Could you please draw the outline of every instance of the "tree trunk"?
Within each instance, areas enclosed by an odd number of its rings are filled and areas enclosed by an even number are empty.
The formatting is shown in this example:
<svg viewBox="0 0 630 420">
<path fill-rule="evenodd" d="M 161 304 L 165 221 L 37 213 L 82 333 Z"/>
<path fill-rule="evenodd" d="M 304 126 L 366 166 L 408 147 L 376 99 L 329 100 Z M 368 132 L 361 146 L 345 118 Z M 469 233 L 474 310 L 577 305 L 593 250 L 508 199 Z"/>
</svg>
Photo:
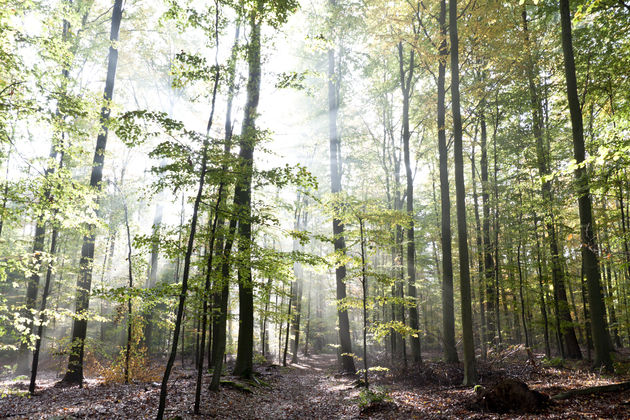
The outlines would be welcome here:
<svg viewBox="0 0 630 420">
<path fill-rule="evenodd" d="M 414 330 L 414 334 L 410 337 L 412 354 L 412 359 L 414 363 L 421 363 L 421 347 L 418 316 L 418 307 L 416 287 L 415 252 L 414 217 L 413 186 L 413 178 L 410 157 L 410 140 L 411 134 L 409 124 L 409 117 L 410 95 L 413 81 L 414 67 L 414 50 L 412 49 L 409 56 L 409 67 L 406 72 L 404 68 L 404 54 L 402 41 L 398 43 L 398 49 L 399 68 L 400 78 L 400 84 L 403 98 L 402 119 L 402 134 L 406 180 L 406 189 L 407 201 L 406 210 L 409 218 L 407 230 L 407 294 L 413 303 L 409 308 L 409 321 L 410 327 Z"/>
<path fill-rule="evenodd" d="M 213 306 L 217 312 L 212 318 L 212 349 L 209 353 L 211 360 L 208 365 L 214 368 L 210 389 L 215 391 L 219 388 L 222 363 L 226 345 L 226 328 L 229 293 L 230 256 L 232 247 L 234 233 L 236 229 L 237 220 L 233 218 L 229 225 L 227 239 L 224 246 L 222 233 L 217 239 L 217 253 L 221 253 L 221 276 L 219 280 L 215 280 L 213 299 Z M 235 80 L 236 74 L 237 54 L 239 46 L 240 22 L 236 22 L 235 36 L 231 52 L 228 80 L 227 106 L 224 125 L 225 129 L 225 139 L 224 154 L 226 158 L 229 156 L 232 143 L 232 110 L 233 102 L 236 91 Z M 222 229 L 226 226 L 222 216 L 217 223 Z M 222 180 L 220 187 L 224 189 L 226 180 Z M 225 202 L 226 196 L 221 200 Z"/>
<path fill-rule="evenodd" d="M 328 107 L 329 129 L 330 157 L 331 185 L 331 193 L 336 194 L 341 193 L 342 162 L 340 140 L 337 129 L 337 122 L 339 107 L 340 69 L 335 69 L 335 52 L 332 48 L 328 50 Z M 355 373 L 356 369 L 352 355 L 352 346 L 348 313 L 346 309 L 341 309 L 338 302 L 346 300 L 346 287 L 345 283 L 346 273 L 345 263 L 337 266 L 335 270 L 336 278 L 336 296 L 338 303 L 338 331 L 340 348 L 338 354 L 343 372 Z M 345 255 L 345 248 L 344 225 L 337 217 L 333 217 L 334 252 Z M 336 7 L 335 0 L 329 0 L 330 7 Z"/>
<path fill-rule="evenodd" d="M 147 278 L 146 288 L 151 288 L 155 287 L 157 280 L 157 275 L 159 252 L 159 235 L 162 221 L 163 211 L 163 207 L 161 197 L 158 197 L 158 201 L 156 204 L 152 227 L 153 239 L 151 249 L 149 274 Z M 148 356 L 152 355 L 153 324 L 154 320 L 152 311 L 146 315 L 146 324 L 144 336 L 144 340 L 146 347 Z"/>
<path fill-rule="evenodd" d="M 491 345 L 497 345 L 496 327 L 496 310 L 495 305 L 497 292 L 494 286 L 494 274 L 495 266 L 492 254 L 492 243 L 490 237 L 490 217 L 488 168 L 487 147 L 487 128 L 484 110 L 484 103 L 480 104 L 481 152 L 481 158 L 480 163 L 481 171 L 483 225 L 482 223 L 483 238 L 484 269 L 486 304 L 486 334 L 485 341 Z"/>
<path fill-rule="evenodd" d="M 465 196 L 462 127 L 460 108 L 458 39 L 457 24 L 457 0 L 449 0 L 449 27 L 451 46 L 451 84 L 455 167 L 457 222 L 458 228 L 458 245 L 460 264 L 460 282 L 461 304 L 464 356 L 464 375 L 463 384 L 467 386 L 473 386 L 477 379 L 475 363 L 472 316 L 467 229 L 466 218 Z"/>
<path fill-rule="evenodd" d="M 201 388 L 203 371 L 206 333 L 208 316 L 208 304 L 211 298 L 211 280 L 214 266 L 213 261 L 216 233 L 219 220 L 219 210 L 222 203 L 224 183 L 220 181 L 215 204 L 212 210 L 212 220 L 209 243 L 207 251 L 207 261 L 205 269 L 205 284 L 201 294 L 202 300 L 201 336 L 198 348 L 196 388 L 195 391 L 194 414 L 199 414 L 201 394 Z M 217 93 L 220 76 L 220 68 L 218 60 L 219 48 L 219 8 L 218 3 L 215 6 L 215 26 L 214 30 L 215 42 L 215 68 L 214 81 L 212 93 L 211 110 L 207 126 L 206 135 L 208 137 L 213 124 Z"/>
<path fill-rule="evenodd" d="M 75 312 L 78 317 L 73 320 L 71 348 L 66 374 L 61 382 L 67 384 L 75 384 L 82 385 L 83 379 L 83 363 L 84 347 L 87 331 L 87 314 L 89 307 L 93 262 L 95 247 L 95 226 L 92 224 L 87 227 L 88 233 L 83 237 L 83 241 L 77 286 Z M 90 187 L 100 193 L 103 173 L 104 159 L 108 133 L 108 123 L 110 115 L 110 105 L 113 95 L 118 59 L 118 39 L 122 15 L 122 6 L 123 0 L 115 0 L 113 8 L 110 36 L 110 46 L 108 56 L 108 67 L 103 99 L 104 103 L 100 116 L 100 129 L 97 139 L 90 180 Z"/>
<path fill-rule="evenodd" d="M 484 251 L 482 239 L 482 232 L 479 212 L 477 188 L 476 187 L 476 173 L 475 152 L 474 143 L 473 145 L 471 159 L 472 169 L 471 167 L 473 190 L 473 199 L 476 233 L 476 240 L 478 264 L 478 287 L 480 318 L 480 328 L 479 339 L 481 346 L 482 358 L 485 360 L 487 356 L 486 343 L 487 345 L 486 318 L 484 296 L 485 283 L 484 266 Z"/>
<path fill-rule="evenodd" d="M 458 363 L 458 357 L 455 345 L 455 333 L 453 275 L 451 222 L 451 207 L 448 168 L 448 153 L 445 122 L 446 109 L 445 104 L 445 76 L 448 53 L 446 35 L 447 30 L 446 17 L 446 0 L 441 0 L 439 20 L 442 39 L 439 50 L 439 61 L 437 95 L 437 115 L 440 185 L 441 203 L 441 223 L 442 269 L 443 273 L 441 293 L 444 342 L 444 360 L 449 363 Z"/>
<path fill-rule="evenodd" d="M 547 358 L 551 357 L 549 334 L 549 325 L 546 305 L 545 300 L 543 273 L 540 241 L 538 233 L 538 218 L 536 214 L 534 214 L 534 224 L 536 240 L 537 263 L 537 267 L 539 283 L 539 296 L 541 313 L 543 318 L 544 336 L 545 354 Z"/>
<path fill-rule="evenodd" d="M 239 288 L 239 326 L 237 355 L 233 373 L 243 378 L 251 378 L 253 370 L 254 318 L 253 285 L 251 266 L 252 219 L 251 210 L 253 158 L 256 136 L 256 121 L 261 82 L 261 33 L 260 35 L 263 2 L 259 0 L 256 3 L 257 10 L 252 12 L 250 17 L 250 38 L 247 57 L 249 69 L 247 88 L 247 99 L 244 111 L 244 117 L 241 134 L 239 159 L 243 173 L 235 185 L 234 206 L 237 210 L 239 219 L 238 232 L 238 252 L 244 263 L 238 269 L 237 273 Z"/>
<path fill-rule="evenodd" d="M 572 40 L 571 18 L 569 4 L 569 0 L 559 0 L 562 34 L 562 44 L 567 92 L 571 121 L 574 152 L 574 157 L 578 166 L 575 172 L 575 176 L 577 187 L 579 212 L 581 228 L 582 255 L 587 285 L 591 318 L 591 326 L 595 352 L 594 366 L 602 366 L 607 370 L 612 371 L 612 362 L 609 345 L 610 341 L 606 327 L 605 314 L 605 306 L 602 298 L 597 250 L 597 245 L 594 234 L 594 223 L 588 173 L 584 164 L 585 158 L 585 149 L 583 133 L 583 123 L 578 94 Z"/>
</svg>

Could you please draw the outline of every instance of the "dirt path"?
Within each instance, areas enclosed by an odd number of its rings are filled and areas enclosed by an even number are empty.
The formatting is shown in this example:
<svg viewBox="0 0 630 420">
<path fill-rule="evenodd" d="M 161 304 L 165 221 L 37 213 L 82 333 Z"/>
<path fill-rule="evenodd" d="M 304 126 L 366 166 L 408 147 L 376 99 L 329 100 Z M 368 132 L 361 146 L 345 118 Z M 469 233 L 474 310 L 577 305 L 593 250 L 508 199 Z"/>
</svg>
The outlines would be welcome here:
<svg viewBox="0 0 630 420">
<path fill-rule="evenodd" d="M 239 411 L 238 408 L 228 413 L 220 409 L 213 412 L 213 406 L 212 397 L 208 398 L 208 408 L 211 413 L 221 417 L 227 415 L 231 418 L 262 419 L 346 419 L 358 417 L 359 411 L 356 402 L 358 390 L 353 387 L 351 379 L 335 374 L 336 368 L 336 360 L 334 355 L 318 355 L 304 360 L 287 368 L 277 367 L 278 375 L 273 375 L 270 381 L 274 386 L 270 389 L 256 389 Z"/>
</svg>

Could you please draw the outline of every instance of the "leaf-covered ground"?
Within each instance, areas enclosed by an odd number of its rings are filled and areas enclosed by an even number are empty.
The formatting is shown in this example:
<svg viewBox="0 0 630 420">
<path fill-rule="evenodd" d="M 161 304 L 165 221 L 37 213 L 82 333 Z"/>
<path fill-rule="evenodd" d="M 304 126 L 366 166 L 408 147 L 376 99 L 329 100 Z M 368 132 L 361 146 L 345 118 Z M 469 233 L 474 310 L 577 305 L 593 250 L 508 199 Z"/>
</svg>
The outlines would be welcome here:
<svg viewBox="0 0 630 420">
<path fill-rule="evenodd" d="M 458 387 L 462 375 L 459 367 L 431 361 L 419 368 L 378 373 L 371 384 L 386 389 L 393 403 L 362 413 L 358 406 L 359 388 L 355 387 L 355 379 L 336 374 L 335 357 L 330 355 L 317 355 L 286 368 L 274 366 L 259 367 L 259 384 L 246 384 L 252 393 L 226 386 L 218 393 L 209 392 L 204 386 L 201 415 L 192 415 L 195 376 L 192 370 L 176 370 L 171 380 L 167 409 L 167 418 L 179 417 L 183 419 L 211 418 L 240 419 L 350 419 L 359 418 L 392 419 L 416 418 L 421 419 L 484 419 L 488 418 L 515 419 L 600 419 L 605 418 L 630 419 L 630 391 L 576 397 L 554 403 L 542 412 L 534 414 L 497 414 L 472 411 L 469 406 L 474 396 L 473 389 Z M 53 374 L 44 374 L 34 397 L 26 397 L 27 381 L 6 379 L 0 382 L 0 418 L 23 419 L 53 418 L 62 419 L 151 419 L 155 416 L 159 393 L 158 383 L 124 384 L 104 384 L 100 379 L 88 379 L 83 388 L 53 388 L 56 378 Z M 623 377 L 607 377 L 586 369 L 586 365 L 575 365 L 570 368 L 552 368 L 512 358 L 505 360 L 497 357 L 488 362 L 479 362 L 480 380 L 488 386 L 504 377 L 515 377 L 525 381 L 532 388 L 551 395 L 570 389 L 619 382 Z"/>
</svg>

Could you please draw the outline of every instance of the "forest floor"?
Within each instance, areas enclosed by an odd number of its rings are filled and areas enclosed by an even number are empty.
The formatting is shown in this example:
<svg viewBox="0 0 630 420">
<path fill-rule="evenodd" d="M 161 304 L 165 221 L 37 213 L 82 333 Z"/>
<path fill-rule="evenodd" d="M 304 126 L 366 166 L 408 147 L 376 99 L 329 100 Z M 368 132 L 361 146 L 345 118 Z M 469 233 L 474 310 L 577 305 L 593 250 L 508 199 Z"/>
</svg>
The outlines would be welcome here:
<svg viewBox="0 0 630 420">
<path fill-rule="evenodd" d="M 474 390 L 458 386 L 462 379 L 460 367 L 439 362 L 428 362 L 414 369 L 372 372 L 371 387 L 386 390 L 391 401 L 362 411 L 358 406 L 360 389 L 356 387 L 356 378 L 337 374 L 335 355 L 324 354 L 304 358 L 298 363 L 285 368 L 274 365 L 258 366 L 260 385 L 246 385 L 246 391 L 225 385 L 219 393 L 207 391 L 208 374 L 202 395 L 201 415 L 192 415 L 194 395 L 195 373 L 192 369 L 176 369 L 171 377 L 166 414 L 166 418 L 189 419 L 213 418 L 222 419 L 350 419 L 361 418 L 384 419 L 583 419 L 630 419 L 630 391 L 581 396 L 555 402 L 540 412 L 533 414 L 496 414 L 472 410 L 470 403 L 474 398 Z M 33 397 L 26 396 L 27 380 L 0 379 L 0 418 L 21 419 L 150 419 L 155 417 L 159 394 L 159 384 L 155 382 L 125 384 L 105 384 L 102 379 L 88 378 L 83 388 L 56 388 L 52 385 L 59 379 L 53 372 L 45 372 L 39 381 L 36 393 Z M 505 377 L 517 378 L 524 381 L 533 389 L 552 395 L 571 389 L 619 382 L 629 378 L 602 375 L 589 369 L 585 363 L 563 368 L 547 367 L 513 357 L 497 357 L 488 362 L 479 362 L 480 382 L 488 386 Z"/>
</svg>

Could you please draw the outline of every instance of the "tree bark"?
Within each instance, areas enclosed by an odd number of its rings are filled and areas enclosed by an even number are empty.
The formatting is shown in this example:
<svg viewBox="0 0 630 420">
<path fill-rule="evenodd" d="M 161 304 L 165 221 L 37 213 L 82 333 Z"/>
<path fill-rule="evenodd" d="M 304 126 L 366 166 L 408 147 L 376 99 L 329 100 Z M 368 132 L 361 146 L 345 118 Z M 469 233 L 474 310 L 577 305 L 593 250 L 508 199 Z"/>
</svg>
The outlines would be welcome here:
<svg viewBox="0 0 630 420">
<path fill-rule="evenodd" d="M 439 49 L 439 54 L 437 96 L 437 115 L 440 185 L 441 205 L 441 223 L 442 269 L 443 273 L 441 290 L 444 343 L 444 360 L 449 363 L 458 363 L 458 357 L 455 345 L 455 330 L 454 305 L 452 247 L 451 216 L 451 207 L 448 168 L 448 152 L 446 136 L 445 117 L 446 113 L 445 100 L 446 93 L 445 84 L 446 65 L 448 54 L 446 35 L 447 30 L 446 17 L 446 0 L 441 0 L 439 21 L 442 38 Z"/>
<path fill-rule="evenodd" d="M 404 68 L 404 54 L 402 41 L 398 43 L 398 52 L 400 79 L 400 84 L 403 98 L 402 119 L 402 127 L 403 131 L 402 135 L 406 178 L 406 194 L 407 198 L 406 207 L 407 214 L 409 218 L 407 230 L 407 294 L 413 303 L 409 308 L 409 323 L 414 332 L 410 338 L 413 363 L 422 363 L 418 311 L 417 293 L 415 284 L 416 280 L 415 259 L 414 211 L 413 192 L 413 177 L 410 159 L 410 140 L 411 134 L 409 124 L 409 117 L 410 97 L 413 80 L 414 69 L 415 65 L 414 60 L 415 57 L 413 48 L 410 52 L 409 57 L 409 67 L 407 72 Z"/>
<path fill-rule="evenodd" d="M 457 22 L 457 0 L 449 0 L 449 29 L 451 45 L 451 86 L 452 104 L 456 192 L 456 199 L 458 234 L 458 245 L 460 265 L 460 282 L 461 304 L 464 356 L 464 375 L 463 384 L 467 386 L 473 386 L 477 379 L 475 362 L 472 317 L 470 281 L 468 246 L 466 216 L 464 176 L 462 126 L 460 107 L 459 76 L 459 54 Z"/>
<path fill-rule="evenodd" d="M 252 375 L 254 319 L 253 282 L 251 268 L 252 218 L 251 211 L 253 156 L 256 140 L 256 122 L 261 82 L 261 23 L 263 2 L 259 0 L 256 4 L 257 10 L 251 12 L 250 18 L 250 38 L 247 57 L 249 69 L 247 88 L 247 95 L 240 143 L 239 161 L 243 172 L 235 187 L 234 204 L 239 217 L 238 232 L 238 251 L 244 262 L 238 269 L 237 273 L 239 288 L 239 326 L 237 355 L 233 373 L 238 376 L 249 379 Z"/>
<path fill-rule="evenodd" d="M 602 366 L 607 370 L 612 371 L 613 366 L 609 348 L 610 338 L 606 327 L 605 314 L 605 307 L 602 296 L 597 248 L 594 232 L 594 223 L 588 173 L 585 164 L 585 149 L 583 131 L 583 122 L 577 89 L 577 83 L 572 41 L 572 35 L 570 9 L 568 0 L 559 0 L 563 51 L 568 103 L 570 112 L 575 160 L 578 166 L 574 173 L 577 187 L 579 213 L 581 228 L 582 255 L 587 285 L 591 318 L 592 335 L 595 349 L 594 366 Z"/>
<path fill-rule="evenodd" d="M 83 362 L 84 348 L 87 331 L 87 319 L 91 286 L 93 261 L 95 248 L 95 226 L 91 223 L 87 228 L 88 232 L 83 238 L 76 296 L 75 313 L 77 317 L 73 321 L 71 349 L 66 373 L 61 382 L 65 384 L 75 384 L 82 385 L 83 379 Z M 122 6 L 123 0 L 115 0 L 113 8 L 110 35 L 110 44 L 108 58 L 108 67 L 103 98 L 104 102 L 100 116 L 100 129 L 97 139 L 90 180 L 90 187 L 100 193 L 108 131 L 108 123 L 110 115 L 110 105 L 113 95 L 118 59 L 118 45 L 117 45 L 122 17 Z"/>
<path fill-rule="evenodd" d="M 339 108 L 340 70 L 335 68 L 335 51 L 331 47 L 328 51 L 328 107 L 329 129 L 331 188 L 333 194 L 341 193 L 342 163 L 340 139 L 337 128 L 337 121 Z M 336 278 L 336 296 L 338 303 L 337 313 L 338 317 L 338 330 L 340 347 L 338 355 L 343 372 L 355 374 L 356 370 L 353 357 L 348 313 L 346 309 L 341 309 L 339 302 L 346 300 L 346 287 L 345 283 L 346 273 L 345 263 L 337 266 L 335 270 Z M 333 217 L 334 252 L 345 255 L 346 249 L 343 223 L 337 217 Z M 336 6 L 334 0 L 328 0 L 332 8 Z"/>
</svg>

